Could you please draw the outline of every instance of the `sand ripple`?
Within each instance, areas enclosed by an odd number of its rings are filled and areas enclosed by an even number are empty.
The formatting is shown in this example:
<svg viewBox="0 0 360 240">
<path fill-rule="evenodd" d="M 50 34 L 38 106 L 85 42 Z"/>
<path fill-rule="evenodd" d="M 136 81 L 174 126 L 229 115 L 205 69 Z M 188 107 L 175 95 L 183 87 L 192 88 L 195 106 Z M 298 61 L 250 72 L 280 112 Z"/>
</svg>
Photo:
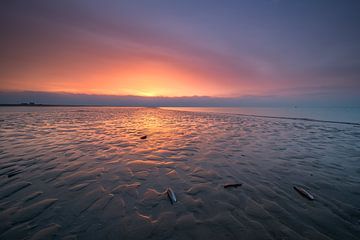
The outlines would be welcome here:
<svg viewBox="0 0 360 240">
<path fill-rule="evenodd" d="M 1 108 L 0 148 L 0 239 L 226 239 L 359 239 L 360 232 L 360 130 L 358 126 L 295 120 L 261 118 L 228 114 L 181 112 L 151 108 L 5 108 Z M 309 190 L 315 197 L 315 201 L 309 201 L 292 189 L 295 184 Z M 166 193 L 168 186 L 173 189 L 178 200 L 175 204 L 171 204 Z M 223 184 L 242 183 L 241 187 L 224 189 Z"/>
</svg>

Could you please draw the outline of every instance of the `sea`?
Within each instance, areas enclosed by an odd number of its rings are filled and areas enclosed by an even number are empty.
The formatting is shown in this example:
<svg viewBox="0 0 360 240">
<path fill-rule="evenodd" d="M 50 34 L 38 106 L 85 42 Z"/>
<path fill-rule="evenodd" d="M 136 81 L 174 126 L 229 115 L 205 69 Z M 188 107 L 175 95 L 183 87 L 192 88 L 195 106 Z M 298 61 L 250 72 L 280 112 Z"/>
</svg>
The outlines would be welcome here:
<svg viewBox="0 0 360 240">
<path fill-rule="evenodd" d="M 204 112 L 220 113 L 237 114 L 262 117 L 281 118 L 285 119 L 285 118 L 297 120 L 318 121 L 322 121 L 344 123 L 351 123 L 360 124 L 360 107 L 168 107 L 163 109 L 169 109 L 185 111 Z"/>
</svg>

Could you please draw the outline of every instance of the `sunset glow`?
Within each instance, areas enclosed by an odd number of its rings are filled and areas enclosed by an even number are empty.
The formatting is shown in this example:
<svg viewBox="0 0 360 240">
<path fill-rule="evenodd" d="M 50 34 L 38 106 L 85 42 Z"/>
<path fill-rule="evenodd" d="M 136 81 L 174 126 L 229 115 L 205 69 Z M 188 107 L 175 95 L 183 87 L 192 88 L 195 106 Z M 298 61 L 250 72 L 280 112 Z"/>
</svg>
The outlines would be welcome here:
<svg viewBox="0 0 360 240">
<path fill-rule="evenodd" d="M 112 67 L 106 67 L 102 69 L 97 69 L 84 72 L 77 72 L 69 69 L 58 76 L 52 76 L 47 72 L 43 71 L 31 73 L 27 72 L 28 75 L 33 77 L 24 77 L 20 87 L 15 81 L 11 81 L 7 84 L 1 86 L 9 90 L 34 90 L 54 92 L 65 92 L 95 94 L 126 95 L 151 96 L 179 96 L 208 95 L 216 96 L 228 92 L 227 86 L 222 86 L 214 81 L 210 84 L 206 83 L 209 79 L 206 74 L 194 73 L 182 68 L 163 63 L 144 62 L 130 63 Z M 37 80 L 42 78 L 47 80 Z M 76 78 L 76 81 L 71 80 Z"/>
<path fill-rule="evenodd" d="M 345 9 L 333 7 L 320 10 L 332 17 L 325 21 L 318 17 L 320 6 L 314 3 L 307 5 L 293 5 L 280 1 L 270 1 L 253 5 L 241 4 L 235 1 L 224 4 L 213 2 L 206 4 L 186 2 L 180 3 L 175 7 L 169 2 L 157 0 L 153 3 L 136 4 L 131 1 L 114 2 L 104 7 L 97 1 L 85 1 L 53 3 L 37 0 L 29 2 L 4 1 L 1 8 L 2 37 L 0 47 L 0 92 L 13 92 L 30 91 L 34 92 L 156 97 L 183 97 L 202 96 L 228 98 L 242 98 L 250 96 L 256 98 L 273 97 L 282 101 L 302 102 L 307 101 L 319 102 L 319 97 L 325 101 L 352 103 L 359 97 L 355 90 L 360 88 L 358 76 L 356 57 L 359 35 L 355 33 L 356 23 L 351 20 L 357 13 L 354 8 Z M 309 15 L 306 19 L 289 17 L 300 13 L 302 9 L 307 9 Z M 313 31 L 298 26 L 313 26 Z M 332 39 L 328 45 L 323 43 Z M 338 59 L 347 59 L 342 62 Z"/>
<path fill-rule="evenodd" d="M 0 0 L 0 240 L 70 239 L 85 240 L 145 239 L 150 240 L 222 239 L 226 240 L 283 239 L 301 240 L 322 239 L 359 240 L 360 228 L 360 0 L 332 1 L 324 0 L 47 0 Z"/>
</svg>

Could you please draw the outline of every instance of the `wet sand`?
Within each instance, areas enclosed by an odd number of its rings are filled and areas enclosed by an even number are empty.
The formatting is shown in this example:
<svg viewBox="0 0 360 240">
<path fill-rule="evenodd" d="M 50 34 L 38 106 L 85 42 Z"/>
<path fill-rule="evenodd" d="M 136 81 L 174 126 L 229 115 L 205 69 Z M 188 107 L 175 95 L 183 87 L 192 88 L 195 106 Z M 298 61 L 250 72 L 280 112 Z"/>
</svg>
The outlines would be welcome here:
<svg viewBox="0 0 360 240">
<path fill-rule="evenodd" d="M 0 239 L 265 239 L 359 239 L 360 233 L 360 126 L 284 119 L 274 119 L 228 114 L 185 112 L 151 108 L 68 108 L 64 107 L 42 108 L 4 108 L 0 112 Z M 293 186 L 300 186 L 312 193 L 315 199 L 311 201 L 294 190 Z M 177 201 L 172 205 L 166 192 L 169 186 L 175 193 Z M 241 186 L 224 188 L 225 184 L 242 183 Z"/>
</svg>

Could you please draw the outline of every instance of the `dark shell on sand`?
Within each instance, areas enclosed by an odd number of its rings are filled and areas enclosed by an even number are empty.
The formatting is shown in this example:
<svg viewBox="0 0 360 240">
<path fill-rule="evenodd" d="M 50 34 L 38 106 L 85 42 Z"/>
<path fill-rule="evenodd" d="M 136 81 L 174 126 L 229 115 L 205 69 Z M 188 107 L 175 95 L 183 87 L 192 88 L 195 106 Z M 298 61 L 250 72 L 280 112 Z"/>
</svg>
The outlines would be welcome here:
<svg viewBox="0 0 360 240">
<path fill-rule="evenodd" d="M 236 183 L 234 184 L 228 184 L 224 185 L 224 188 L 229 188 L 233 187 L 236 188 L 242 186 L 242 183 Z"/>
</svg>

